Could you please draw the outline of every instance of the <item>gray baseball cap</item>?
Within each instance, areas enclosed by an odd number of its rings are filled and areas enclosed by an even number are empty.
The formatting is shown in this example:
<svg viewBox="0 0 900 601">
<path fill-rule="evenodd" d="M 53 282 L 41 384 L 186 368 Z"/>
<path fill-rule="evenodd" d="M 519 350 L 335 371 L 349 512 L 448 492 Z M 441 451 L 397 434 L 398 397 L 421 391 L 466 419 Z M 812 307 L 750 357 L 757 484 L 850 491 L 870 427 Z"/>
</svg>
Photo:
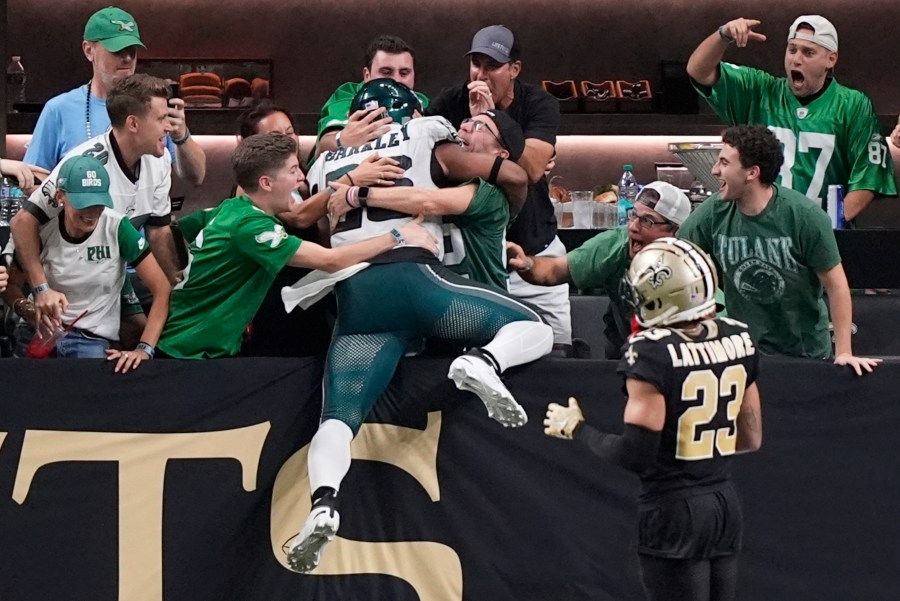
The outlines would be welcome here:
<svg viewBox="0 0 900 601">
<path fill-rule="evenodd" d="M 510 55 L 514 44 L 514 35 L 508 28 L 502 25 L 493 25 L 480 29 L 473 38 L 471 50 L 465 55 L 468 56 L 474 54 L 484 54 L 496 61 L 500 63 L 508 63 L 511 59 Z"/>
</svg>

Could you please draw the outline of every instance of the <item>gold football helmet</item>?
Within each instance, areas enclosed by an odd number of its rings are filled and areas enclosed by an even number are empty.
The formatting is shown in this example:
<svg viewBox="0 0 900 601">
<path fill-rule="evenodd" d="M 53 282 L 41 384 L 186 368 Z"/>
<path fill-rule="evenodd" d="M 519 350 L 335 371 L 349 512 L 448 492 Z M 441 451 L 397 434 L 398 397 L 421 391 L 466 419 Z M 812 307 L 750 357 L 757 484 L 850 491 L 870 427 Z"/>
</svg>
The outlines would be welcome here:
<svg viewBox="0 0 900 601">
<path fill-rule="evenodd" d="M 638 323 L 647 328 L 697 320 L 705 317 L 715 310 L 715 297 L 717 286 L 716 268 L 710 258 L 702 249 L 688 241 L 664 236 L 652 242 L 635 255 L 624 278 L 625 298 L 630 300 L 635 310 Z"/>
</svg>

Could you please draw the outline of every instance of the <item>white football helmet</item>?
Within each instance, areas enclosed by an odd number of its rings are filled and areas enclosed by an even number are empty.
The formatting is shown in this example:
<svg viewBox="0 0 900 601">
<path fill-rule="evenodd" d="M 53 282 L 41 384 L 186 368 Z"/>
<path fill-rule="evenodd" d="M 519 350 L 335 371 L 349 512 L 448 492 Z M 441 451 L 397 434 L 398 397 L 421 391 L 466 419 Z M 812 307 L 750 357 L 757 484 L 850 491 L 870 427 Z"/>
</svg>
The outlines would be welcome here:
<svg viewBox="0 0 900 601">
<path fill-rule="evenodd" d="M 715 297 L 717 286 L 716 269 L 710 257 L 701 249 L 689 241 L 664 236 L 652 242 L 635 255 L 624 278 L 624 293 L 634 306 L 638 323 L 645 328 L 693 321 L 706 317 L 716 309 Z"/>
</svg>

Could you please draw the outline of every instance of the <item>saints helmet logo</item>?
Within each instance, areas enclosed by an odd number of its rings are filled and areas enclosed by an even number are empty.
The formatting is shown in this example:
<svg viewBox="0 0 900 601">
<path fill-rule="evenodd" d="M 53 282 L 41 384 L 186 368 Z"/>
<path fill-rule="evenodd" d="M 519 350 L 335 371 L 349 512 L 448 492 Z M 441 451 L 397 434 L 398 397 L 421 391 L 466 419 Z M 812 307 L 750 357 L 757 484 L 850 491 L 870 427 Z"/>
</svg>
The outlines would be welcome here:
<svg viewBox="0 0 900 601">
<path fill-rule="evenodd" d="M 111 20 L 111 23 L 119 26 L 119 31 L 133 32 L 135 25 L 133 21 L 126 22 L 118 20 Z"/>
<path fill-rule="evenodd" d="M 663 285 L 664 281 L 672 277 L 673 273 L 671 268 L 663 263 L 663 258 L 661 255 L 656 262 L 645 271 L 650 273 L 649 274 L 648 280 L 652 288 L 658 288 Z"/>
<path fill-rule="evenodd" d="M 273 231 L 265 231 L 254 237 L 257 243 L 264 244 L 268 243 L 271 249 L 277 248 L 281 243 L 284 240 L 289 236 L 281 225 L 275 224 Z"/>
</svg>

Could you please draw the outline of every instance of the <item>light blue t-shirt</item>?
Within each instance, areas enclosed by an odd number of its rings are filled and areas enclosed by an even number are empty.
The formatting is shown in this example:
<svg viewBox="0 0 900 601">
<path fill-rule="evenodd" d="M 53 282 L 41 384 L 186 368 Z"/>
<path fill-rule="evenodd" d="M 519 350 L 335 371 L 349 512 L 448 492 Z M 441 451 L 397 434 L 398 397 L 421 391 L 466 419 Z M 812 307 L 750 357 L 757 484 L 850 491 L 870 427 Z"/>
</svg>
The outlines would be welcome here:
<svg viewBox="0 0 900 601">
<path fill-rule="evenodd" d="M 90 101 L 91 136 L 87 135 L 86 120 L 87 84 L 54 97 L 48 101 L 40 115 L 24 157 L 23 162 L 51 170 L 59 163 L 68 151 L 93 137 L 104 133 L 110 126 L 110 120 L 106 108 L 106 101 L 92 95 Z M 175 161 L 175 148 L 170 137 L 165 140 L 174 164 Z"/>
</svg>

